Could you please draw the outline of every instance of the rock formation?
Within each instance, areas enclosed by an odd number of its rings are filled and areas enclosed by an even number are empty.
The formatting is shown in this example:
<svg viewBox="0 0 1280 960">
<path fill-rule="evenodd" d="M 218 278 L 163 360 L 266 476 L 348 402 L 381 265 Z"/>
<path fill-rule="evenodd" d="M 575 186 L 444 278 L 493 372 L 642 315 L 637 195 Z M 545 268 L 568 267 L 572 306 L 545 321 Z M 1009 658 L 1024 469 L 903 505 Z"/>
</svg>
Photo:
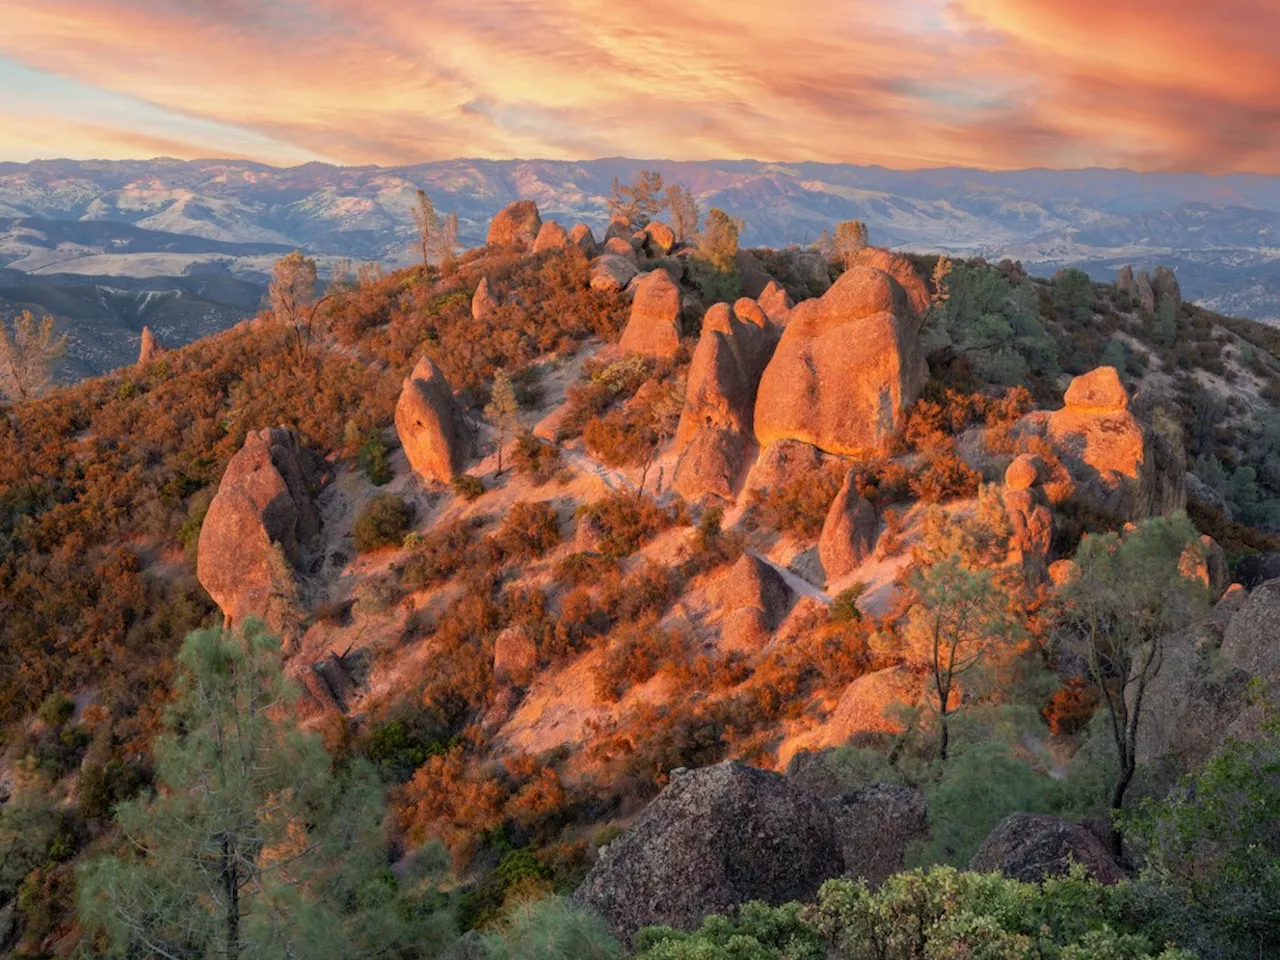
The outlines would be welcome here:
<svg viewBox="0 0 1280 960">
<path fill-rule="evenodd" d="M 643 248 L 647 255 L 654 259 L 666 256 L 674 248 L 676 241 L 674 233 L 666 224 L 658 221 L 652 221 L 643 229 L 644 239 Z"/>
<path fill-rule="evenodd" d="M 1223 637 L 1222 652 L 1231 663 L 1265 683 L 1274 696 L 1280 685 L 1280 642 L 1276 642 L 1280 621 L 1280 580 L 1270 580 L 1255 588 L 1230 620 Z"/>
<path fill-rule="evenodd" d="M 655 270 L 643 275 L 637 283 L 629 321 L 621 337 L 619 348 L 623 353 L 660 358 L 672 358 L 679 350 L 681 333 L 681 297 L 679 287 L 665 270 Z"/>
<path fill-rule="evenodd" d="M 150 327 L 144 324 L 141 334 L 141 344 L 137 364 L 141 366 L 149 363 L 164 352 L 163 348 L 159 345 Z"/>
<path fill-rule="evenodd" d="M 568 236 L 569 242 L 579 248 L 586 256 L 591 257 L 595 256 L 597 249 L 597 242 L 589 226 L 580 222 L 572 228 Z"/>
<path fill-rule="evenodd" d="M 1009 563 L 1023 566 L 1034 577 L 1041 578 L 1048 573 L 1048 557 L 1052 542 L 1053 530 L 1052 514 L 1047 504 L 1047 497 L 1041 485 L 1047 476 L 1047 470 L 1040 457 L 1024 453 L 1016 458 L 1006 470 L 1003 500 L 1011 529 Z"/>
<path fill-rule="evenodd" d="M 623 290 L 638 273 L 637 267 L 632 259 L 607 253 L 592 262 L 590 285 L 592 289 L 607 292 L 615 292 Z"/>
<path fill-rule="evenodd" d="M 1084 827 L 1052 816 L 1016 812 L 999 823 L 971 859 L 969 869 L 981 872 L 999 872 L 1012 879 L 1032 883 L 1067 874 L 1073 862 L 1081 864 L 1090 876 L 1103 883 L 1112 884 L 1123 880 L 1123 873 L 1100 839 Z"/>
<path fill-rule="evenodd" d="M 274 629 L 281 629 L 281 617 L 292 605 L 297 592 L 293 573 L 303 566 L 310 541 L 320 532 L 320 518 L 308 491 L 317 479 L 319 460 L 302 448 L 293 430 L 278 428 L 249 433 L 241 450 L 229 462 L 204 521 L 198 542 L 197 575 L 201 584 L 230 621 L 237 622 L 250 615 L 262 616 Z"/>
<path fill-rule="evenodd" d="M 1131 265 L 1127 265 L 1117 270 L 1116 283 L 1117 291 L 1131 298 L 1137 296 L 1137 291 L 1135 278 L 1133 269 Z"/>
<path fill-rule="evenodd" d="M 819 555 L 828 582 L 839 580 L 856 570 L 873 553 L 878 533 L 878 520 L 874 506 L 859 494 L 855 483 L 856 471 L 850 470 L 828 510 L 819 541 Z"/>
<path fill-rule="evenodd" d="M 471 312 L 474 320 L 482 322 L 488 319 L 500 305 L 500 301 L 494 294 L 488 277 L 483 277 L 476 289 L 471 302 Z"/>
<path fill-rule="evenodd" d="M 395 424 L 399 438 L 411 467 L 423 480 L 436 480 L 447 483 L 460 471 L 464 455 L 464 436 L 453 394 L 443 374 L 429 357 L 423 357 L 405 382 L 395 411 Z"/>
<path fill-rule="evenodd" d="M 1176 310 L 1182 306 L 1182 297 L 1179 283 L 1174 272 L 1169 268 L 1161 266 L 1156 268 L 1155 273 L 1150 282 L 1156 306 L 1167 296 L 1172 300 Z"/>
<path fill-rule="evenodd" d="M 570 242 L 569 235 L 561 225 L 554 221 L 546 221 L 541 225 L 533 245 L 533 253 L 540 253 L 555 250 L 564 249 Z"/>
<path fill-rule="evenodd" d="M 769 320 L 778 327 L 784 327 L 795 305 L 787 291 L 774 280 L 770 281 L 758 298 L 759 306 Z"/>
<path fill-rule="evenodd" d="M 723 302 L 708 309 L 687 378 L 685 401 L 675 439 L 675 448 L 679 456 L 673 483 L 682 496 L 695 501 L 708 494 L 731 501 L 750 444 L 756 394 L 764 370 L 776 346 L 776 334 L 755 302 L 743 299 L 733 308 Z"/>
<path fill-rule="evenodd" d="M 931 296 L 927 285 L 910 260 L 885 249 L 876 247 L 866 247 L 856 252 L 850 264 L 880 270 L 892 276 L 902 287 L 905 292 L 915 318 L 922 320 L 931 305 Z"/>
<path fill-rule="evenodd" d="M 820 469 L 824 461 L 823 455 L 812 445 L 793 440 L 782 440 L 763 450 L 750 470 L 745 486 L 745 492 L 766 491 L 784 485 L 802 476 Z"/>
<path fill-rule="evenodd" d="M 913 787 L 884 783 L 877 783 L 840 796 L 832 802 L 845 875 L 865 880 L 875 886 L 903 869 L 907 850 L 914 842 L 927 838 L 929 832 L 927 803 L 923 794 Z"/>
<path fill-rule="evenodd" d="M 677 776 L 619 838 L 600 850 L 600 857 L 571 900 L 598 912 L 624 941 L 646 925 L 663 924 L 686 930 L 695 929 L 707 914 L 728 912 L 751 899 L 777 904 L 809 898 L 824 880 L 841 874 L 844 865 L 831 810 L 824 802 L 798 788 L 781 775 L 730 761 Z"/>
<path fill-rule="evenodd" d="M 531 250 L 541 229 L 542 223 L 536 204 L 530 200 L 521 200 L 510 204 L 494 216 L 490 224 L 486 242 L 488 246 L 518 251 Z"/>
<path fill-rule="evenodd" d="M 615 236 L 607 239 L 604 245 L 603 252 L 607 255 L 617 256 L 628 261 L 634 265 L 638 263 L 636 251 L 630 242 L 624 238 Z"/>
<path fill-rule="evenodd" d="M 1048 418 L 1047 433 L 1076 484 L 1075 496 L 1096 512 L 1122 520 L 1135 520 L 1180 509 L 1185 503 L 1185 457 L 1179 440 L 1160 436 L 1137 418 L 1115 368 L 1104 366 L 1073 380 L 1065 395 L 1065 406 Z"/>
<path fill-rule="evenodd" d="M 736 257 L 736 261 L 742 292 L 747 298 L 756 299 L 762 295 L 772 278 L 752 253 L 746 250 L 739 250 Z"/>
<path fill-rule="evenodd" d="M 733 567 L 725 584 L 721 599 L 721 607 L 725 612 L 721 633 L 720 650 L 725 651 L 756 652 L 766 643 L 782 621 L 791 603 L 792 593 L 782 576 L 768 564 L 752 554 L 744 554 Z"/>
<path fill-rule="evenodd" d="M 902 286 L 886 272 L 868 267 L 852 267 L 823 297 L 796 305 L 761 382 L 755 410 L 755 434 L 762 448 L 784 439 L 801 440 L 833 454 L 860 454 L 883 450 L 903 424 L 905 412 L 925 384 L 928 374 L 917 334 L 919 321 Z"/>
<path fill-rule="evenodd" d="M 1138 274 L 1134 287 L 1135 296 L 1139 299 L 1142 310 L 1150 314 L 1154 313 L 1157 305 L 1156 295 L 1154 291 L 1150 275 L 1145 271 Z"/>
</svg>

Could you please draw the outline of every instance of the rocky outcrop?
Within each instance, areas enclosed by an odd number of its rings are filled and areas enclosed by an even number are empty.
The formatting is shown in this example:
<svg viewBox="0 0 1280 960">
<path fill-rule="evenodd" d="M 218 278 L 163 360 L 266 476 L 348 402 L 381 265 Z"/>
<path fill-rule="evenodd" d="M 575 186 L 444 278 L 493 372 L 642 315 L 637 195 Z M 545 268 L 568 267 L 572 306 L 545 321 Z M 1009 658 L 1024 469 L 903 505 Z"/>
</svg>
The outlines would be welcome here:
<svg viewBox="0 0 1280 960">
<path fill-rule="evenodd" d="M 865 560 L 873 554 L 878 533 L 878 520 L 874 506 L 859 494 L 856 485 L 856 471 L 850 470 L 828 510 L 819 541 L 819 555 L 828 582 L 842 579 L 862 565 Z"/>
<path fill-rule="evenodd" d="M 730 761 L 677 776 L 618 839 L 601 849 L 599 859 L 572 898 L 576 904 L 596 910 L 619 936 L 627 940 L 644 925 L 662 924 L 692 931 L 709 914 L 727 912 L 754 899 L 776 904 L 809 898 L 824 880 L 841 874 L 844 865 L 830 808 L 778 774 Z"/>
<path fill-rule="evenodd" d="M 971 859 L 968 869 L 979 872 L 999 872 L 1012 879 L 1028 883 L 1039 883 L 1046 879 L 1067 875 L 1073 862 L 1082 865 L 1091 877 L 1105 884 L 1119 883 L 1125 876 L 1100 839 L 1083 826 L 1046 815 L 1014 813 L 999 823 Z"/>
<path fill-rule="evenodd" d="M 1048 476 L 1048 470 L 1041 457 L 1024 453 L 1016 458 L 1006 470 L 1003 500 L 1011 530 L 1008 563 L 1022 566 L 1033 577 L 1041 579 L 1048 573 L 1048 560 L 1053 534 L 1052 514 L 1048 506 L 1048 499 L 1041 485 Z"/>
<path fill-rule="evenodd" d="M 1156 295 L 1152 283 L 1150 275 L 1145 271 L 1138 274 L 1134 286 L 1135 295 L 1140 302 L 1141 309 L 1151 315 L 1155 312 L 1157 304 Z"/>
<path fill-rule="evenodd" d="M 164 350 L 158 343 L 150 327 L 144 324 L 141 335 L 140 349 L 137 364 L 140 366 L 148 364 L 162 354 Z"/>
<path fill-rule="evenodd" d="M 569 235 L 561 225 L 554 221 L 546 221 L 541 225 L 533 245 L 533 253 L 540 253 L 563 249 L 569 245 L 570 240 Z"/>
<path fill-rule="evenodd" d="M 493 290 L 488 277 L 483 277 L 476 289 L 471 302 L 471 314 L 476 321 L 483 322 L 489 319 L 501 305 Z"/>
<path fill-rule="evenodd" d="M 1066 392 L 1064 409 L 1055 412 L 1048 418 L 1047 433 L 1075 482 L 1075 497 L 1095 512 L 1126 522 L 1174 511 L 1185 505 L 1185 454 L 1181 449 L 1181 438 L 1165 436 L 1141 421 L 1130 408 L 1129 399 L 1115 368 L 1102 367 L 1074 379 Z"/>
<path fill-rule="evenodd" d="M 931 304 L 931 297 L 926 282 L 919 274 L 910 260 L 882 248 L 866 247 L 856 252 L 850 264 L 883 271 L 893 277 L 901 286 L 906 294 L 913 316 L 918 322 L 922 321 Z"/>
<path fill-rule="evenodd" d="M 785 289 L 774 280 L 770 281 L 758 298 L 758 303 L 767 318 L 775 325 L 779 327 L 785 326 L 794 307 L 794 303 Z"/>
<path fill-rule="evenodd" d="M 727 611 L 722 625 L 720 649 L 726 651 L 754 652 L 759 650 L 770 638 L 785 616 L 792 599 L 791 589 L 775 569 L 756 556 L 748 553 L 739 559 L 728 576 L 721 595 L 721 608 Z"/>
<path fill-rule="evenodd" d="M 832 803 L 845 875 L 866 880 L 869 884 L 877 885 L 904 868 L 907 849 L 915 842 L 926 839 L 929 833 L 927 802 L 918 789 L 895 784 L 877 783 L 837 797 Z"/>
<path fill-rule="evenodd" d="M 1267 554 L 1254 554 L 1240 558 L 1236 565 L 1235 572 L 1235 578 L 1245 589 L 1252 590 L 1266 581 L 1280 578 L 1280 553 L 1269 553 Z"/>
<path fill-rule="evenodd" d="M 681 297 L 679 287 L 665 270 L 655 270 L 643 275 L 637 284 L 629 321 L 621 337 L 619 348 L 623 353 L 660 358 L 672 358 L 679 350 L 682 332 L 681 321 Z"/>
<path fill-rule="evenodd" d="M 746 492 L 767 491 L 787 484 L 807 474 L 821 469 L 824 459 L 822 454 L 812 445 L 792 440 L 782 440 L 763 450 L 750 470 L 745 486 Z"/>
<path fill-rule="evenodd" d="M 675 235 L 671 228 L 659 221 L 652 221 L 643 228 L 643 249 L 648 256 L 655 259 L 666 256 L 674 247 L 676 243 Z"/>
<path fill-rule="evenodd" d="M 1117 270 L 1116 283 L 1117 291 L 1122 294 L 1130 298 L 1136 297 L 1137 293 L 1136 282 L 1133 269 L 1131 265 L 1126 265 Z"/>
<path fill-rule="evenodd" d="M 755 412 L 755 434 L 762 448 L 785 439 L 804 441 L 833 454 L 860 454 L 884 450 L 902 425 L 907 411 L 929 376 L 917 335 L 918 319 L 901 284 L 886 272 L 868 267 L 852 267 L 823 297 L 797 304 L 761 381 Z"/>
<path fill-rule="evenodd" d="M 756 395 L 761 376 L 776 346 L 776 334 L 754 301 L 742 300 L 733 308 L 721 302 L 708 309 L 687 378 L 685 402 L 676 434 L 675 447 L 680 456 L 673 479 L 676 490 L 687 499 L 695 501 L 709 495 L 731 500 L 750 445 Z"/>
<path fill-rule="evenodd" d="M 538 663 L 537 645 L 524 626 L 515 625 L 505 629 L 496 637 L 494 645 L 493 666 L 494 675 L 499 683 L 508 683 L 518 686 L 527 685 L 533 677 Z"/>
<path fill-rule="evenodd" d="M 618 256 L 629 261 L 635 266 L 638 262 L 635 249 L 629 241 L 621 237 L 611 237 L 606 240 L 603 250 L 606 255 Z"/>
<path fill-rule="evenodd" d="M 1170 298 L 1176 309 L 1180 309 L 1182 302 L 1180 286 L 1175 273 L 1169 268 L 1161 266 L 1156 268 L 1155 273 L 1150 282 L 1156 306 L 1166 297 Z"/>
<path fill-rule="evenodd" d="M 197 576 L 202 586 L 230 621 L 237 622 L 250 615 L 261 616 L 275 629 L 280 629 L 281 616 L 292 608 L 297 589 L 293 574 L 304 566 L 309 544 L 320 532 L 320 519 L 309 490 L 317 481 L 320 465 L 318 459 L 302 448 L 293 430 L 278 428 L 249 433 L 241 450 L 229 462 L 201 528 L 198 545 Z"/>
<path fill-rule="evenodd" d="M 625 241 L 634 234 L 635 228 L 631 222 L 625 218 L 613 217 L 606 226 L 604 237 L 604 243 L 615 238 L 619 238 Z"/>
<path fill-rule="evenodd" d="M 532 248 L 541 229 L 542 223 L 536 204 L 530 200 L 521 200 L 510 204 L 493 217 L 489 227 L 486 243 L 492 247 L 518 251 L 526 251 Z"/>
<path fill-rule="evenodd" d="M 590 285 L 592 289 L 605 292 L 617 292 L 623 290 L 636 276 L 638 271 L 633 259 L 607 253 L 593 261 L 590 271 Z"/>
<path fill-rule="evenodd" d="M 1274 693 L 1280 686 L 1280 642 L 1276 641 L 1280 633 L 1280 580 L 1270 580 L 1255 588 L 1230 620 L 1223 637 L 1222 652 L 1232 664 L 1260 679 Z"/>
<path fill-rule="evenodd" d="M 405 382 L 395 411 L 395 422 L 397 433 L 411 467 L 422 479 L 449 482 L 461 470 L 464 457 L 464 435 L 452 391 L 439 368 L 429 357 L 423 357 Z"/>
<path fill-rule="evenodd" d="M 589 226 L 580 222 L 569 232 L 568 239 L 570 243 L 578 247 L 586 256 L 591 257 L 595 256 L 597 248 L 597 242 Z"/>
<path fill-rule="evenodd" d="M 743 295 L 754 300 L 761 296 L 772 279 L 755 255 L 746 250 L 739 250 L 736 257 L 736 262 Z"/>
<path fill-rule="evenodd" d="M 1230 506 L 1220 494 L 1198 477 L 1195 473 L 1187 471 L 1184 478 L 1185 495 L 1188 503 L 1195 503 L 1221 513 L 1228 520 L 1232 519 L 1232 512 Z"/>
</svg>

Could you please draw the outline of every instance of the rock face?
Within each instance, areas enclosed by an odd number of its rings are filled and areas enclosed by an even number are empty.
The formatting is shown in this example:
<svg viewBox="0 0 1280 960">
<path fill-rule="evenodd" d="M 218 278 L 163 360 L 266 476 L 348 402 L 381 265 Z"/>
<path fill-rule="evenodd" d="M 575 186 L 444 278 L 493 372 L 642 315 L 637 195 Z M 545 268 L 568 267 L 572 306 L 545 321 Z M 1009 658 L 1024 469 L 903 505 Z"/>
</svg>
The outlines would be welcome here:
<svg viewBox="0 0 1280 960">
<path fill-rule="evenodd" d="M 1157 267 L 1154 275 L 1151 280 L 1151 286 L 1157 307 L 1162 299 L 1167 296 L 1173 301 L 1175 308 L 1180 308 L 1182 304 L 1182 297 L 1179 283 L 1174 272 L 1168 267 Z"/>
<path fill-rule="evenodd" d="M 575 245 L 589 257 L 595 256 L 597 248 L 597 242 L 589 226 L 580 222 L 572 228 L 568 236 L 569 242 Z"/>
<path fill-rule="evenodd" d="M 197 575 L 201 584 L 230 621 L 236 622 L 251 614 L 261 616 L 276 628 L 276 607 L 297 593 L 292 574 L 304 564 L 306 547 L 320 531 L 320 519 L 307 487 L 315 482 L 319 462 L 301 447 L 295 434 L 290 429 L 278 428 L 249 433 L 241 450 L 229 462 L 203 524 L 198 544 Z"/>
<path fill-rule="evenodd" d="M 746 297 L 755 299 L 761 296 L 772 279 L 756 257 L 750 252 L 746 250 L 739 250 L 736 256 L 736 264 L 740 279 L 742 292 Z"/>
<path fill-rule="evenodd" d="M 1280 553 L 1269 553 L 1252 555 L 1241 558 L 1236 565 L 1236 580 L 1250 591 L 1268 580 L 1280 578 Z"/>
<path fill-rule="evenodd" d="M 1133 269 L 1131 265 L 1126 265 L 1117 271 L 1116 283 L 1117 291 L 1132 298 L 1136 295 L 1136 283 Z"/>
<path fill-rule="evenodd" d="M 874 507 L 858 493 L 855 482 L 856 472 L 851 470 L 846 476 L 841 488 L 829 508 L 819 540 L 819 554 L 828 582 L 838 580 L 853 572 L 873 553 L 878 533 L 878 520 Z"/>
<path fill-rule="evenodd" d="M 762 448 L 784 439 L 802 440 L 832 454 L 858 454 L 883 450 L 902 425 L 906 411 L 926 382 L 928 373 L 917 334 L 918 322 L 901 285 L 886 272 L 868 267 L 852 267 L 820 298 L 802 302 L 794 310 L 761 382 L 755 410 L 755 434 Z"/>
<path fill-rule="evenodd" d="M 1156 297 L 1150 275 L 1145 272 L 1139 273 L 1134 285 L 1135 289 L 1135 294 L 1140 301 L 1142 309 L 1148 313 L 1154 313 L 1157 305 Z"/>
<path fill-rule="evenodd" d="M 615 292 L 623 290 L 636 276 L 638 271 L 633 259 L 607 253 L 593 261 L 590 272 L 590 285 L 592 289 L 607 292 Z"/>
<path fill-rule="evenodd" d="M 429 357 L 423 357 L 405 382 L 395 412 L 395 423 L 398 435 L 412 469 L 425 480 L 448 482 L 460 471 L 464 455 L 463 435 L 453 394 L 443 374 Z"/>
<path fill-rule="evenodd" d="M 879 270 L 891 275 L 901 286 L 905 292 L 913 314 L 917 320 L 922 320 L 931 305 L 931 296 L 924 280 L 917 272 L 910 260 L 882 248 L 866 247 L 857 252 L 852 264 Z"/>
<path fill-rule="evenodd" d="M 532 678 L 537 667 L 537 645 L 523 626 L 515 625 L 504 630 L 495 638 L 493 668 L 495 676 L 499 682 L 505 682 L 520 686 L 526 685 Z"/>
<path fill-rule="evenodd" d="M 665 270 L 655 270 L 643 275 L 637 283 L 629 321 L 618 345 L 622 353 L 661 358 L 672 358 L 679 350 L 681 333 L 681 299 L 679 287 Z"/>
<path fill-rule="evenodd" d="M 598 912 L 624 941 L 645 925 L 664 924 L 691 931 L 709 914 L 726 912 L 752 899 L 777 904 L 810 897 L 824 880 L 841 874 L 844 866 L 831 810 L 820 800 L 797 787 L 780 774 L 727 762 L 680 775 L 645 809 L 623 835 L 601 850 L 599 859 L 571 900 Z"/>
<path fill-rule="evenodd" d="M 787 291 L 774 280 L 770 281 L 758 298 L 759 306 L 769 320 L 778 327 L 784 327 L 794 307 L 794 303 Z"/>
<path fill-rule="evenodd" d="M 788 483 L 798 478 L 821 468 L 824 458 L 816 448 L 808 444 L 792 440 L 783 440 L 761 451 L 748 476 L 746 486 L 748 492 L 765 491 Z"/>
<path fill-rule="evenodd" d="M 141 366 L 150 362 L 163 353 L 163 349 L 158 343 L 149 326 L 144 325 L 141 335 L 140 353 L 136 364 Z"/>
<path fill-rule="evenodd" d="M 760 379 L 776 345 L 776 333 L 753 301 L 743 300 L 734 309 L 723 303 L 712 306 L 707 312 L 688 375 L 685 400 L 674 444 L 680 456 L 674 476 L 674 486 L 683 497 L 693 501 L 709 495 L 731 500 L 750 445 L 756 395 Z"/>
<path fill-rule="evenodd" d="M 530 200 L 520 200 L 512 203 L 495 215 L 490 224 L 486 241 L 489 246 L 518 251 L 531 250 L 542 227 L 542 222 L 536 204 Z"/>
<path fill-rule="evenodd" d="M 1227 625 L 1222 642 L 1222 652 L 1232 664 L 1259 678 L 1273 691 L 1280 686 L 1280 642 L 1276 641 L 1280 633 L 1280 580 L 1270 580 L 1255 588 Z"/>
<path fill-rule="evenodd" d="M 665 256 L 674 248 L 676 241 L 674 232 L 665 224 L 658 221 L 653 221 L 646 225 L 643 231 L 644 237 L 644 250 L 650 257 L 657 258 Z"/>
<path fill-rule="evenodd" d="M 564 248 L 570 243 L 569 235 L 561 225 L 554 221 L 546 221 L 541 226 L 533 244 L 533 253 L 540 253 Z"/>
<path fill-rule="evenodd" d="M 637 263 L 636 251 L 629 241 L 621 237 L 614 236 L 607 239 L 604 245 L 604 252 L 609 255 L 619 256 L 630 261 L 633 265 Z"/>
<path fill-rule="evenodd" d="M 1040 882 L 1047 878 L 1065 875 L 1073 861 L 1084 866 L 1089 875 L 1102 883 L 1113 884 L 1123 879 L 1123 874 L 1099 838 L 1082 826 L 1050 816 L 1016 812 L 1000 822 L 971 859 L 968 869 L 980 872 L 999 872 L 1010 878 L 1029 883 Z"/>
<path fill-rule="evenodd" d="M 1178 509 L 1185 504 L 1185 462 L 1178 464 L 1177 451 L 1171 449 L 1158 458 L 1156 445 L 1159 441 L 1130 408 L 1128 396 L 1114 367 L 1102 367 L 1074 379 L 1065 396 L 1065 407 L 1049 416 L 1047 433 L 1076 483 L 1076 496 L 1095 511 L 1127 522 Z M 1165 473 L 1177 472 L 1177 483 L 1165 482 Z"/>
<path fill-rule="evenodd" d="M 1047 505 L 1047 497 L 1041 485 L 1047 477 L 1048 471 L 1041 457 L 1029 454 L 1022 454 L 1014 460 L 1006 470 L 1003 500 L 1011 528 L 1009 563 L 1020 565 L 1041 580 L 1048 572 L 1048 557 L 1052 542 L 1053 528 L 1052 514 Z"/>
<path fill-rule="evenodd" d="M 483 277 L 477 287 L 472 299 L 471 308 L 473 319 L 482 322 L 488 319 L 500 307 L 500 302 L 493 292 L 492 287 L 487 277 Z"/>
<path fill-rule="evenodd" d="M 907 849 L 913 842 L 927 838 L 929 832 L 926 799 L 918 789 L 894 784 L 877 783 L 837 798 L 833 803 L 845 875 L 864 879 L 875 886 L 903 868 Z"/>
</svg>

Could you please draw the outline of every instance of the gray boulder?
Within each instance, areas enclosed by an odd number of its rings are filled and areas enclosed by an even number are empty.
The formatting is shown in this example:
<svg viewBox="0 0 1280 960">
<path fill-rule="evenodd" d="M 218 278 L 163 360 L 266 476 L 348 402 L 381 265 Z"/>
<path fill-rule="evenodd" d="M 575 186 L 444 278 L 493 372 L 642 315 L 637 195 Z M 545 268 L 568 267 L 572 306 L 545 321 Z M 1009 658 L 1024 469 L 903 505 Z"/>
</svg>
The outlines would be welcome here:
<svg viewBox="0 0 1280 960">
<path fill-rule="evenodd" d="M 1051 816 L 1016 812 L 1000 822 L 971 859 L 969 869 L 980 872 L 999 872 L 1012 879 L 1035 884 L 1049 878 L 1065 875 L 1073 862 L 1081 864 L 1090 876 L 1105 884 L 1118 883 L 1125 876 L 1100 839 L 1083 826 Z"/>
</svg>

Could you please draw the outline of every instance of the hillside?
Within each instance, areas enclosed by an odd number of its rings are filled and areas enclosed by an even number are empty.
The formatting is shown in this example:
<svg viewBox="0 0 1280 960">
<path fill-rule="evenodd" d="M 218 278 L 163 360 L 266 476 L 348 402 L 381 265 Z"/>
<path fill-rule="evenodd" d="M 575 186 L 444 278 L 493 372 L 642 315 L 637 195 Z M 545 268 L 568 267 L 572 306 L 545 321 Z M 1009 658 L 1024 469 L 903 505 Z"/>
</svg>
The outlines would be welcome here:
<svg viewBox="0 0 1280 960">
<path fill-rule="evenodd" d="M 1243 686 L 1280 682 L 1270 645 L 1280 527 L 1280 337 L 1275 329 L 1193 304 L 1167 269 L 1097 285 L 1077 270 L 1038 280 L 1014 264 L 858 249 L 740 249 L 732 220 L 713 210 L 697 243 L 681 243 L 665 225 L 559 228 L 519 202 L 495 216 L 481 245 L 452 262 L 335 279 L 311 323 L 273 311 L 155 358 L 6 408 L 0 422 L 0 676 L 7 811 L 35 809 L 49 827 L 0 873 L 4 949 L 64 957 L 98 937 L 75 911 L 76 865 L 102 853 L 128 853 L 110 811 L 118 801 L 151 795 L 181 637 L 197 627 L 262 618 L 283 641 L 285 671 L 303 693 L 297 715 L 342 767 L 368 761 L 390 797 L 380 883 L 403 890 L 426 883 L 458 929 L 516 941 L 523 903 L 565 893 L 622 944 L 578 956 L 854 956 L 856 925 L 885 917 L 829 877 L 870 880 L 886 903 L 935 883 L 949 911 L 966 902 L 951 872 L 888 880 L 913 865 L 1001 872 L 1018 884 L 970 893 L 1019 950 L 1084 940 L 1098 951 L 1042 955 L 1188 958 L 1214 942 L 1270 949 L 1264 908 L 1236 928 L 1211 912 L 1168 908 L 1186 890 L 1138 870 L 1154 849 L 1135 826 L 1115 850 L 1108 811 L 1132 812 L 1212 762 L 1231 735 L 1268 735 Z M 47 165 L 25 207 L 103 213 L 88 174 L 127 193 L 136 168 Z M 1118 803 L 1107 703 L 1139 688 L 1149 693 L 1148 719 Z M 265 206 L 306 202 L 268 168 L 219 166 L 216 176 Z M 736 953 L 648 925 L 695 929 L 704 917 L 752 900 L 817 902 L 813 910 L 750 908 L 697 936 L 724 940 L 741 923 Z M 1167 659 L 1168 669 L 1136 689 L 1120 640 Z M 1037 907 L 1037 924 L 998 906 L 1003 895 Z M 300 167 L 289 175 L 316 189 L 333 171 Z M 214 167 L 172 164 L 172 177 L 212 178 Z M 943 631 L 965 665 L 938 666 Z M 420 878 L 438 845 L 446 879 Z M 1042 887 L 1076 860 L 1084 874 Z M 1078 611 L 1101 610 L 1089 634 Z"/>
</svg>

